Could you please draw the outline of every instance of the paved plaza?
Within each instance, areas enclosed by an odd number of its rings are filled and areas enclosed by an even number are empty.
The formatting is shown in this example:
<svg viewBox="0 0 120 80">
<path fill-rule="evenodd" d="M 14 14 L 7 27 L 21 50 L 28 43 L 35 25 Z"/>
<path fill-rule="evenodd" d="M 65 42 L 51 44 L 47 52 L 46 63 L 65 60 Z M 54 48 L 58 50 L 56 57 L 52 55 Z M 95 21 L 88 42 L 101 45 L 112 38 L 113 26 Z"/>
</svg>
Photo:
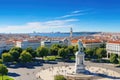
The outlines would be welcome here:
<svg viewBox="0 0 120 80">
<path fill-rule="evenodd" d="M 37 73 L 38 75 L 38 71 L 40 74 L 40 71 L 51 67 L 63 66 L 66 65 L 70 66 L 74 66 L 75 63 L 69 63 L 59 62 L 56 64 L 46 64 L 48 63 L 41 65 L 43 66 L 37 66 L 33 68 L 25 68 L 27 67 L 21 68 L 8 68 L 9 70 L 9 75 L 15 79 L 16 80 L 39 80 L 36 75 Z M 120 68 L 118 67 L 114 67 L 114 65 L 107 63 L 108 64 L 104 63 L 95 63 L 87 61 L 85 61 L 85 65 L 88 66 L 99 67 L 112 70 L 113 71 L 120 73 Z M 47 78 L 47 73 L 45 75 Z"/>
</svg>

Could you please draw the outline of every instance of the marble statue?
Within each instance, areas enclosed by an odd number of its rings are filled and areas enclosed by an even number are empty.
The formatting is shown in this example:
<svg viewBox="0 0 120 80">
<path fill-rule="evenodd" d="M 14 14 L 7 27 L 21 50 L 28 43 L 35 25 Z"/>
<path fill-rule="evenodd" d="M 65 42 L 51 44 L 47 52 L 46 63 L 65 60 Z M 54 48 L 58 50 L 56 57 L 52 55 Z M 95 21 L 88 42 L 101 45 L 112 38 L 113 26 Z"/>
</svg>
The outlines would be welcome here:
<svg viewBox="0 0 120 80">
<path fill-rule="evenodd" d="M 84 47 L 83 48 L 83 44 L 79 41 L 81 40 L 78 40 L 78 48 L 79 52 L 82 52 Z"/>
<path fill-rule="evenodd" d="M 84 48 L 82 43 L 79 39 L 78 42 L 78 53 L 77 51 L 75 55 L 76 57 L 75 70 L 76 74 L 83 73 L 85 71 L 84 58 L 85 55 L 83 50 Z"/>
</svg>

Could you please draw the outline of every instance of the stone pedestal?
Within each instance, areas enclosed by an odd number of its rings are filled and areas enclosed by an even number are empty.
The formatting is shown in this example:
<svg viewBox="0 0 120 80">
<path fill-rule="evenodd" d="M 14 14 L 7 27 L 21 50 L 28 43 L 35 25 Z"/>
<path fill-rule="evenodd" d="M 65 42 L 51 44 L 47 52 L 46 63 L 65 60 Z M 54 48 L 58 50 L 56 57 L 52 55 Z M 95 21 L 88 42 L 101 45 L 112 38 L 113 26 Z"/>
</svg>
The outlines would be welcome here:
<svg viewBox="0 0 120 80">
<path fill-rule="evenodd" d="M 85 56 L 84 52 L 76 52 L 76 58 L 75 69 L 75 73 L 77 74 L 86 72 L 85 71 L 84 58 L 84 54 Z"/>
</svg>

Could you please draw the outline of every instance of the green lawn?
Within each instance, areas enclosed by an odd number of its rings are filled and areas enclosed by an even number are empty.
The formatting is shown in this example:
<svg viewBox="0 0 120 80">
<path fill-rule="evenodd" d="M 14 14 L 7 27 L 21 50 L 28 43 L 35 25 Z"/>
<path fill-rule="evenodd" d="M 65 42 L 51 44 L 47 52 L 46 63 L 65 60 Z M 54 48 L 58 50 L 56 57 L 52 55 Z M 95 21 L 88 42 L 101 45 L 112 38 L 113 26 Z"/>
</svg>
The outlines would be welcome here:
<svg viewBox="0 0 120 80">
<path fill-rule="evenodd" d="M 13 79 L 8 76 L 3 76 L 3 80 L 15 80 Z M 2 76 L 0 76 L 0 80 L 2 80 Z"/>
<path fill-rule="evenodd" d="M 45 59 L 43 60 L 54 61 L 58 58 L 61 58 L 58 56 L 48 56 L 43 58 Z"/>
</svg>

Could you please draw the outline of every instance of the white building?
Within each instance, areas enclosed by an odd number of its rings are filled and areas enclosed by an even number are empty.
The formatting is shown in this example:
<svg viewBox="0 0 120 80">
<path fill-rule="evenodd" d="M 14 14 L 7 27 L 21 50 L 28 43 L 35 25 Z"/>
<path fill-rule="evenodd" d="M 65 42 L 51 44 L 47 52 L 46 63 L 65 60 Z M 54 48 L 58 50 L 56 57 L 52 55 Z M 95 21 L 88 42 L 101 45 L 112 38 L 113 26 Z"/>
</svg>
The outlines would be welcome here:
<svg viewBox="0 0 120 80">
<path fill-rule="evenodd" d="M 61 46 L 62 42 L 63 41 L 41 41 L 41 46 L 50 47 L 54 44 L 60 44 Z"/>
<path fill-rule="evenodd" d="M 54 44 L 64 45 L 68 46 L 69 45 L 69 41 L 66 39 L 65 39 L 61 41 L 57 40 L 53 40 L 45 41 L 41 41 L 41 46 L 50 47 Z"/>
<path fill-rule="evenodd" d="M 109 58 L 111 54 L 111 53 L 120 55 L 120 41 L 108 41 L 106 45 L 107 55 Z"/>
<path fill-rule="evenodd" d="M 22 41 L 16 41 L 16 47 L 21 47 L 19 48 L 25 49 L 29 47 L 32 47 L 34 49 L 38 48 L 40 45 L 40 41 L 38 40 L 22 40 L 24 41 L 20 40 Z"/>
<path fill-rule="evenodd" d="M 104 43 L 99 40 L 92 39 L 94 40 L 82 40 L 83 46 L 86 48 L 94 48 L 99 47 Z"/>
<path fill-rule="evenodd" d="M 14 48 L 14 43 L 9 41 L 0 41 L 0 53 L 4 51 L 4 50 L 8 50 L 12 48 L 13 46 Z"/>
</svg>

